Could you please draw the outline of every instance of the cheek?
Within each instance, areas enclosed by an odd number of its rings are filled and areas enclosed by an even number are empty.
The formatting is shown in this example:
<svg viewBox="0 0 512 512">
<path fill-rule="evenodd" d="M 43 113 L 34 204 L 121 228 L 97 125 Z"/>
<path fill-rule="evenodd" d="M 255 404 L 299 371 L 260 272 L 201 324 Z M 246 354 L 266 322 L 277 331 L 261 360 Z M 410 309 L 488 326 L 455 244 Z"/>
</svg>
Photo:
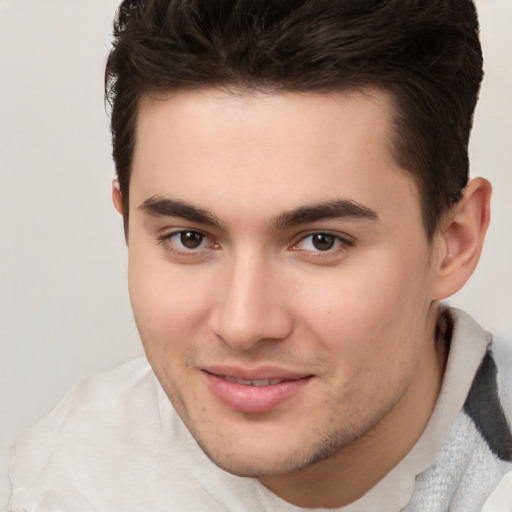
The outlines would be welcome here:
<svg viewBox="0 0 512 512">
<path fill-rule="evenodd" d="M 316 330 L 319 336 L 330 351 L 337 353 L 341 358 L 348 356 L 367 362 L 373 358 L 391 358 L 393 350 L 402 351 L 411 344 L 410 340 L 418 340 L 419 336 L 418 330 L 424 327 L 428 310 L 428 281 L 424 266 L 420 269 L 417 262 L 399 261 L 389 257 L 379 259 L 357 269 L 349 268 L 340 270 L 337 275 L 330 275 L 322 279 L 316 279 L 314 287 L 301 287 L 308 292 L 299 294 L 300 306 L 306 327 L 310 330 Z"/>
<path fill-rule="evenodd" d="M 401 394 L 413 377 L 421 357 L 427 323 L 428 307 L 421 285 L 386 265 L 387 270 L 383 272 L 366 272 L 341 279 L 334 284 L 324 286 L 321 292 L 309 295 L 310 308 L 303 307 L 305 322 L 304 326 L 321 344 L 321 350 L 328 358 L 328 379 L 332 400 L 346 411 L 348 404 L 356 410 L 373 410 L 376 404 L 385 407 Z"/>
<path fill-rule="evenodd" d="M 176 268 L 165 262 L 142 262 L 135 254 L 129 258 L 128 275 L 130 297 L 135 318 L 144 343 L 148 349 L 159 347 L 168 350 L 177 349 L 181 342 L 186 339 L 201 326 L 201 319 L 207 315 L 208 303 L 211 302 L 210 295 L 210 287 L 204 285 L 205 276 L 201 277 L 194 273 L 184 271 Z"/>
</svg>

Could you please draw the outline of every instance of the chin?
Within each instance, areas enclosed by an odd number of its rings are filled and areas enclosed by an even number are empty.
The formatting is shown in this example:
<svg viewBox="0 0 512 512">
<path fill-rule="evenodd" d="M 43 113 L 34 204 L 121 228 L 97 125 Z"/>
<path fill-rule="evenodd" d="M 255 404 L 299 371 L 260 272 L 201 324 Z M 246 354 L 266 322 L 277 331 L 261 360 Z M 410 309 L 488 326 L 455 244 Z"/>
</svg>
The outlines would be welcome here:
<svg viewBox="0 0 512 512">
<path fill-rule="evenodd" d="M 217 455 L 206 449 L 201 447 L 210 460 L 221 469 L 236 476 L 250 478 L 257 478 L 282 475 L 293 472 L 302 468 L 302 464 L 287 463 L 275 456 L 270 459 L 261 459 L 246 455 L 233 457 L 224 455 Z"/>
<path fill-rule="evenodd" d="M 297 440 L 298 448 L 292 445 L 285 446 L 282 442 L 274 442 L 262 444 L 253 443 L 248 440 L 248 444 L 232 443 L 222 445 L 211 443 L 199 438 L 192 431 L 192 434 L 203 451 L 212 462 L 225 471 L 241 477 L 261 478 L 288 474 L 308 468 L 334 456 L 345 446 L 350 443 L 353 439 L 343 433 L 333 432 L 320 441 L 312 442 L 308 445 L 302 440 Z"/>
</svg>

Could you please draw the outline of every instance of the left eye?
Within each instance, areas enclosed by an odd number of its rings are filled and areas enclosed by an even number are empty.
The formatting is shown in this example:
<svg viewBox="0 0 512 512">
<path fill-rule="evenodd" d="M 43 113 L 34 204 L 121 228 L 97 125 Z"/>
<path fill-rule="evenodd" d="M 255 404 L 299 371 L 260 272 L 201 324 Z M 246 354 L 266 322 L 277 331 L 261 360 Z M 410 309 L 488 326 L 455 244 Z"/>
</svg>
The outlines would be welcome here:
<svg viewBox="0 0 512 512">
<path fill-rule="evenodd" d="M 195 231 L 181 231 L 173 234 L 168 238 L 172 243 L 179 247 L 183 249 L 193 250 L 200 249 L 204 247 L 208 246 L 209 242 L 208 238 L 203 234 L 199 232 Z"/>
<path fill-rule="evenodd" d="M 296 247 L 302 250 L 312 251 L 319 252 L 325 252 L 336 248 L 343 244 L 344 240 L 340 237 L 329 233 L 315 233 L 310 235 L 306 236 L 300 240 Z"/>
</svg>

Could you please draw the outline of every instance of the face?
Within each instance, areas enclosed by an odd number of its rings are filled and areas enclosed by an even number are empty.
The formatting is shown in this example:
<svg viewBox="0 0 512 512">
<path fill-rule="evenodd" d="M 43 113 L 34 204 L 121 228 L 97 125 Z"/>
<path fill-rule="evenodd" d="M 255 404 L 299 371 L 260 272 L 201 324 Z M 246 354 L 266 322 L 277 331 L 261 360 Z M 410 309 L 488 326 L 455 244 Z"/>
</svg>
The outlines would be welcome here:
<svg viewBox="0 0 512 512">
<path fill-rule="evenodd" d="M 432 365 L 431 293 L 433 280 L 432 251 L 423 227 L 417 189 L 409 176 L 392 160 L 389 98 L 381 91 L 349 92 L 326 95 L 288 93 L 276 94 L 227 93 L 211 90 L 182 92 L 160 99 L 145 99 L 141 105 L 130 189 L 129 236 L 129 286 L 134 313 L 147 356 L 162 386 L 190 431 L 212 460 L 230 472 L 246 476 L 281 475 L 326 459 L 411 412 L 404 405 L 421 401 L 422 386 Z"/>
</svg>

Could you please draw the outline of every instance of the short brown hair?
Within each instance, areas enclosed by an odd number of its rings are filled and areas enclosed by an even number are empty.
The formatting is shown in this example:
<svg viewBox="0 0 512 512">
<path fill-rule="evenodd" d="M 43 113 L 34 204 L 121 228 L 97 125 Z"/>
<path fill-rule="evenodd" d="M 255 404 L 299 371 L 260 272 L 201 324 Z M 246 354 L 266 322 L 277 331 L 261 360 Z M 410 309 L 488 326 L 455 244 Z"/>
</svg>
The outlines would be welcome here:
<svg viewBox="0 0 512 512">
<path fill-rule="evenodd" d="M 114 160 L 123 198 L 127 223 L 130 174 L 134 148 L 138 105 L 141 98 L 150 92 L 209 87 L 231 87 L 244 89 L 330 92 L 375 85 L 390 92 L 394 100 L 394 153 L 398 164 L 411 174 L 419 188 L 425 228 L 430 239 L 443 213 L 459 200 L 468 179 L 468 144 L 474 110 L 483 73 L 476 9 L 471 0 L 126 0 L 120 6 L 114 25 L 114 43 L 107 63 L 105 79 L 106 98 L 110 102 Z"/>
</svg>

